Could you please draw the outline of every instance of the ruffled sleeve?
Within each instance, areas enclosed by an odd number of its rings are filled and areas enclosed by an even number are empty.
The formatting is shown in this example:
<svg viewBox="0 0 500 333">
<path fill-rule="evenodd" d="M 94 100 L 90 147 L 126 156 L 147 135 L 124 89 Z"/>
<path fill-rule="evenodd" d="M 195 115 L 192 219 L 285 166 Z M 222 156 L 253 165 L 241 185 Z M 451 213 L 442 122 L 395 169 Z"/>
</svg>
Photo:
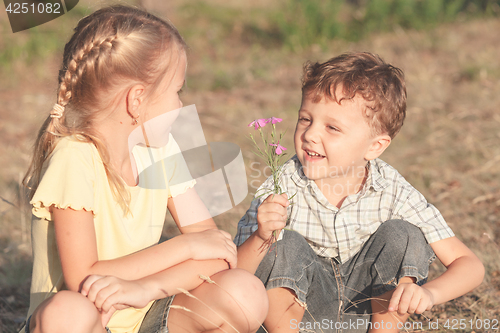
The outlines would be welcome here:
<svg viewBox="0 0 500 333">
<path fill-rule="evenodd" d="M 95 206 L 94 189 L 96 177 L 96 172 L 94 166 L 94 160 L 95 158 L 92 144 L 72 141 L 68 143 L 68 139 L 64 137 L 58 145 L 47 162 L 45 171 L 33 198 L 30 203 L 33 205 L 33 214 L 40 218 L 51 220 L 49 208 L 51 205 L 55 205 L 55 207 L 65 209 L 69 207 L 75 210 L 82 210 L 91 211 L 95 214 L 94 208 Z"/>
</svg>

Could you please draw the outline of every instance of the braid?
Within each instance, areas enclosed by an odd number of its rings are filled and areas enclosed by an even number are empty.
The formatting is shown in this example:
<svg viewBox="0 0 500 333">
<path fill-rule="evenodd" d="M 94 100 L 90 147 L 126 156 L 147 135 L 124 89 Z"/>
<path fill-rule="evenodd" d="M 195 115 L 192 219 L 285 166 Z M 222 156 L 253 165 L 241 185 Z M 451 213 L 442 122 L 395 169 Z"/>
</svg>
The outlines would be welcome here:
<svg viewBox="0 0 500 333">
<path fill-rule="evenodd" d="M 122 207 L 125 213 L 129 212 L 128 207 L 130 196 L 125 183 L 112 166 L 106 146 L 92 127 L 92 123 L 98 113 L 109 107 L 110 96 L 101 92 L 113 87 L 120 87 L 120 79 L 131 80 L 148 84 L 150 93 L 157 89 L 160 77 L 166 73 L 169 63 L 163 55 L 172 55 L 173 50 L 185 50 L 186 45 L 174 26 L 169 23 L 139 9 L 119 5 L 101 9 L 81 20 L 75 29 L 75 33 L 65 47 L 62 66 L 59 75 L 59 83 L 57 95 L 57 103 L 64 111 L 46 119 L 38 135 L 31 164 L 23 182 L 31 189 L 29 198 L 33 196 L 40 180 L 42 167 L 61 137 L 74 135 L 78 140 L 94 144 L 100 154 L 113 194 Z"/>
<path fill-rule="evenodd" d="M 69 63 L 65 74 L 60 83 L 58 97 L 58 105 L 66 106 L 72 96 L 72 91 L 77 85 L 85 70 L 94 68 L 101 57 L 108 56 L 113 47 L 113 42 L 115 42 L 118 36 L 113 36 L 111 37 L 104 37 L 89 42 L 76 53 Z"/>
</svg>

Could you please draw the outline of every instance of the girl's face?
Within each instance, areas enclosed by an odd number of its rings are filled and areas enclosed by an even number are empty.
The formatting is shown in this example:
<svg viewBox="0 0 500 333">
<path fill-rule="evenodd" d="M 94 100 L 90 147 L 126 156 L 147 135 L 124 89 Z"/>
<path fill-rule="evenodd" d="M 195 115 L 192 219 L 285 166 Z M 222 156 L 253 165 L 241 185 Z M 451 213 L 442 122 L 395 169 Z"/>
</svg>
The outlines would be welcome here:
<svg viewBox="0 0 500 333">
<path fill-rule="evenodd" d="M 179 93 L 184 85 L 187 66 L 187 58 L 185 52 L 182 52 L 178 60 L 173 75 L 171 70 L 167 71 L 165 77 L 161 78 L 163 82 L 159 85 L 157 92 L 151 98 L 151 102 L 147 103 L 143 121 L 145 122 L 167 112 L 181 108 L 184 105 L 180 99 Z"/>
<path fill-rule="evenodd" d="M 167 144 L 172 125 L 175 121 L 183 104 L 180 98 L 179 94 L 184 84 L 186 71 L 187 61 L 186 55 L 183 51 L 176 65 L 175 72 L 169 70 L 158 88 L 157 93 L 151 97 L 151 101 L 145 105 L 145 110 L 143 119 L 142 119 L 147 138 L 146 144 L 152 147 L 162 147 Z"/>
</svg>

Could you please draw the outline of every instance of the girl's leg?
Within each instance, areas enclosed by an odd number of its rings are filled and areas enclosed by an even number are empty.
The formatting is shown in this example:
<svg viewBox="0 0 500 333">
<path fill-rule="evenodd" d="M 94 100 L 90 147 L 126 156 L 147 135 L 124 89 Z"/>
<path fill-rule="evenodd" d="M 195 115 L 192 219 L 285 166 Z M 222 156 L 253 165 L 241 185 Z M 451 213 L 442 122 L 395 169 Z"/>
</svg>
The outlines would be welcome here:
<svg viewBox="0 0 500 333">
<path fill-rule="evenodd" d="M 220 272 L 210 277 L 216 284 L 205 282 L 190 292 L 195 298 L 182 294 L 175 295 L 172 307 L 168 315 L 168 328 L 170 333 L 197 332 L 236 332 L 235 328 L 239 333 L 250 332 L 255 332 L 260 326 L 268 312 L 268 302 L 266 292 L 260 280 L 246 271 L 239 269 L 233 269 Z"/>
<path fill-rule="evenodd" d="M 106 332 L 101 323 L 101 317 L 94 304 L 85 297 L 79 293 L 70 291 L 61 291 L 56 294 L 42 303 L 33 313 L 30 322 L 30 333 L 65 333 L 69 331 L 76 333 L 102 333 Z"/>
</svg>

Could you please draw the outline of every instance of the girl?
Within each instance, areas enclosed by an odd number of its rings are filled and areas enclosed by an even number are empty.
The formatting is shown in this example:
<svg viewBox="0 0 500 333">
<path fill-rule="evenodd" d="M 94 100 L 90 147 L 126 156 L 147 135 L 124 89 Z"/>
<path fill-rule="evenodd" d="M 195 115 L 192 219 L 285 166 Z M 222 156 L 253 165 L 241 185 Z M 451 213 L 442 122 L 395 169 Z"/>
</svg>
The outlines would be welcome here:
<svg viewBox="0 0 500 333">
<path fill-rule="evenodd" d="M 56 104 L 39 132 L 32 163 L 25 179 L 31 186 L 31 202 L 33 206 L 32 238 L 34 261 L 28 320 L 23 332 L 113 332 L 201 332 L 205 331 L 246 332 L 256 331 L 268 312 L 265 289 L 256 277 L 239 269 L 228 269 L 236 266 L 236 249 L 228 233 L 218 230 L 211 218 L 186 226 L 181 224 L 174 204 L 192 209 L 182 214 L 197 216 L 206 209 L 193 188 L 194 181 L 161 189 L 149 189 L 136 186 L 144 175 L 137 176 L 146 166 L 143 157 L 159 159 L 179 151 L 171 135 L 165 147 L 157 148 L 145 147 L 148 137 L 129 154 L 128 137 L 147 121 L 168 111 L 182 108 L 179 94 L 185 80 L 186 64 L 186 45 L 176 29 L 171 24 L 140 10 L 122 6 L 103 8 L 80 21 L 71 40 L 65 46 Z M 183 234 L 168 241 L 158 244 L 167 207 Z M 169 181 L 181 177 L 184 169 L 181 163 L 167 170 Z M 198 275 L 210 276 L 216 284 L 203 282 Z M 197 299 L 179 293 L 181 289 L 189 290 Z"/>
</svg>

